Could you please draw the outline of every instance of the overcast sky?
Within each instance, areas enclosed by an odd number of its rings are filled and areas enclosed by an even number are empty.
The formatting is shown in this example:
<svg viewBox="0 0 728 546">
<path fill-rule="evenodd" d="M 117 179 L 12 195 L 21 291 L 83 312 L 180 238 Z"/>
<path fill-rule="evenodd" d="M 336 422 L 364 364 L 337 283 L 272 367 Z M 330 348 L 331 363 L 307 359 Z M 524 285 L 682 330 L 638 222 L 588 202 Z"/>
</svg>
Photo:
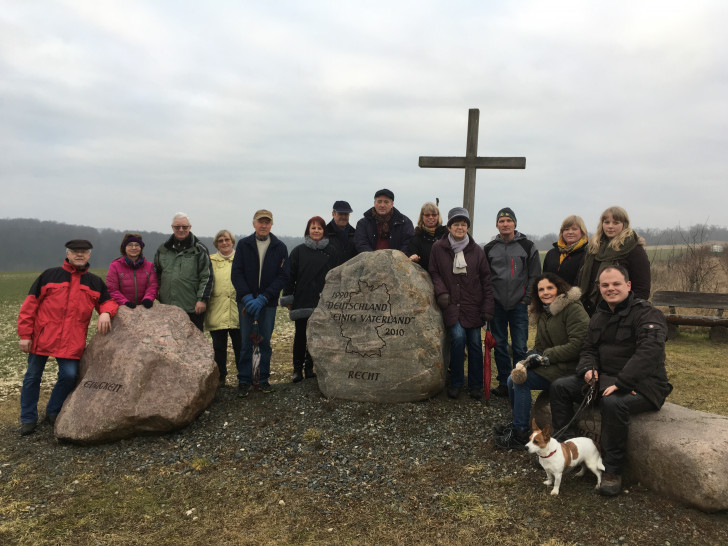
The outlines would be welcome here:
<svg viewBox="0 0 728 546">
<path fill-rule="evenodd" d="M 0 0 L 0 218 L 26 217 L 126 230 L 142 229 L 168 232 L 174 212 L 188 212 L 195 234 L 212 235 L 221 228 L 247 235 L 255 209 L 267 208 L 274 212 L 274 234 L 301 235 L 310 216 L 330 218 L 333 201 L 347 199 L 353 207 L 352 225 L 372 203 L 375 190 L 386 187 L 395 192 L 395 206 L 415 221 L 422 203 L 439 198 L 443 213 L 463 203 L 463 170 L 418 168 L 419 155 L 462 156 L 465 152 L 468 108 L 480 108 L 479 156 L 526 156 L 526 170 L 478 170 L 475 207 L 475 239 L 485 243 L 495 232 L 495 213 L 505 205 L 515 209 L 519 231 L 538 235 L 556 231 L 565 215 L 580 214 L 592 233 L 603 209 L 614 204 L 627 208 L 635 227 L 662 228 L 699 223 L 728 225 L 728 183 L 728 1 L 656 1 L 366 1 L 38 1 Z"/>
</svg>

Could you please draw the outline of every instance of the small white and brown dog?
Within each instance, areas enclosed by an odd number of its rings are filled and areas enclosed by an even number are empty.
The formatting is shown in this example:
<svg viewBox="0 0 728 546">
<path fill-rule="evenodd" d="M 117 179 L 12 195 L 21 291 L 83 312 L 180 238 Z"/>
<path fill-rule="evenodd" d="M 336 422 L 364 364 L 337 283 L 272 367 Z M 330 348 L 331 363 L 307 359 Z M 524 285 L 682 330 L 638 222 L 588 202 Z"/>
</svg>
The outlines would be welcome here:
<svg viewBox="0 0 728 546">
<path fill-rule="evenodd" d="M 580 469 L 576 475 L 581 477 L 584 473 L 584 465 L 597 476 L 597 490 L 600 486 L 602 473 L 605 469 L 598 447 L 593 440 L 585 437 L 577 437 L 561 443 L 550 436 L 550 425 L 546 425 L 543 430 L 539 429 L 534 418 L 532 424 L 532 433 L 526 446 L 529 452 L 538 454 L 540 464 L 547 473 L 547 479 L 544 484 L 554 486 L 550 495 L 558 495 L 562 476 L 566 470 L 581 465 Z"/>
</svg>

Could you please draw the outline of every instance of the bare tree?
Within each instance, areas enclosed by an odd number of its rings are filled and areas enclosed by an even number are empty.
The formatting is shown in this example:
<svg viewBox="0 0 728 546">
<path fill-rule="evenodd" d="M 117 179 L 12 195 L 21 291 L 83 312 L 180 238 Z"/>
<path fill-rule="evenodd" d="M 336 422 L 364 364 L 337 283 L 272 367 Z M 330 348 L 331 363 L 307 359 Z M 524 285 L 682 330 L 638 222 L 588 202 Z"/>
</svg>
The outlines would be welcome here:
<svg viewBox="0 0 728 546">
<path fill-rule="evenodd" d="M 669 258 L 669 269 L 675 277 L 682 291 L 715 291 L 717 276 L 720 266 L 712 255 L 711 250 L 706 244 L 709 234 L 709 228 L 706 222 L 705 224 L 693 226 L 687 230 L 681 230 L 681 236 L 684 244 L 684 248 Z"/>
</svg>

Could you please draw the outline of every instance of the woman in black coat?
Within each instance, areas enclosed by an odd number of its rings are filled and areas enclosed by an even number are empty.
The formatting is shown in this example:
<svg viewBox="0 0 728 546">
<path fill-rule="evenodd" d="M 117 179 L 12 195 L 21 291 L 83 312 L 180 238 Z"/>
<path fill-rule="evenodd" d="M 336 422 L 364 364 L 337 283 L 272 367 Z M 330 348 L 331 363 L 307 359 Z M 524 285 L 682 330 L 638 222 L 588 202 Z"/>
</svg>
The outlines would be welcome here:
<svg viewBox="0 0 728 546">
<path fill-rule="evenodd" d="M 414 235 L 410 240 L 408 252 L 411 261 L 418 264 L 426 271 L 428 271 L 431 251 L 433 244 L 448 233 L 447 228 L 442 225 L 442 221 L 439 209 L 435 203 L 431 202 L 427 202 L 422 206 L 414 233 Z"/>
<path fill-rule="evenodd" d="M 558 241 L 553 244 L 553 248 L 548 251 L 545 257 L 542 270 L 544 274 L 548 272 L 557 274 L 568 284 L 574 286 L 577 275 L 584 261 L 588 240 L 588 233 L 583 219 L 575 214 L 564 219 L 561 225 Z"/>
<path fill-rule="evenodd" d="M 313 370 L 313 362 L 306 346 L 306 329 L 308 320 L 318 304 L 328 271 L 337 265 L 339 257 L 336 245 L 329 244 L 329 239 L 325 232 L 326 226 L 324 219 L 318 216 L 309 219 L 306 227 L 304 243 L 294 248 L 289 257 L 290 274 L 288 283 L 284 290 L 280 305 L 288 307 L 290 319 L 295 321 L 295 333 L 293 347 L 293 383 L 300 382 L 304 377 L 309 378 L 317 377 Z"/>
</svg>

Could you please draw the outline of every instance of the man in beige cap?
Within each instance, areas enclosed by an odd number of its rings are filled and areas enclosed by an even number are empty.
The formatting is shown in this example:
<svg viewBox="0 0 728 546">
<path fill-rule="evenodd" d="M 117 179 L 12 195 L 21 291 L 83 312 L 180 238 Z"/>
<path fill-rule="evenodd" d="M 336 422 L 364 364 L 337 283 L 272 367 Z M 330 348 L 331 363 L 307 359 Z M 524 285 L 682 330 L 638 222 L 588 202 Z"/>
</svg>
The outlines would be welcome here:
<svg viewBox="0 0 728 546">
<path fill-rule="evenodd" d="M 248 395 L 252 381 L 252 345 L 251 334 L 256 323 L 260 340 L 258 344 L 260 351 L 260 370 L 259 387 L 262 392 L 267 393 L 272 391 L 269 380 L 272 350 L 270 341 L 274 326 L 279 294 L 286 284 L 289 276 L 288 252 L 286 245 L 270 232 L 273 224 L 273 213 L 262 208 L 254 213 L 253 226 L 256 231 L 238 242 L 232 266 L 231 279 L 235 288 L 240 316 L 240 326 L 243 346 L 238 364 L 238 395 L 243 398 Z"/>
</svg>

